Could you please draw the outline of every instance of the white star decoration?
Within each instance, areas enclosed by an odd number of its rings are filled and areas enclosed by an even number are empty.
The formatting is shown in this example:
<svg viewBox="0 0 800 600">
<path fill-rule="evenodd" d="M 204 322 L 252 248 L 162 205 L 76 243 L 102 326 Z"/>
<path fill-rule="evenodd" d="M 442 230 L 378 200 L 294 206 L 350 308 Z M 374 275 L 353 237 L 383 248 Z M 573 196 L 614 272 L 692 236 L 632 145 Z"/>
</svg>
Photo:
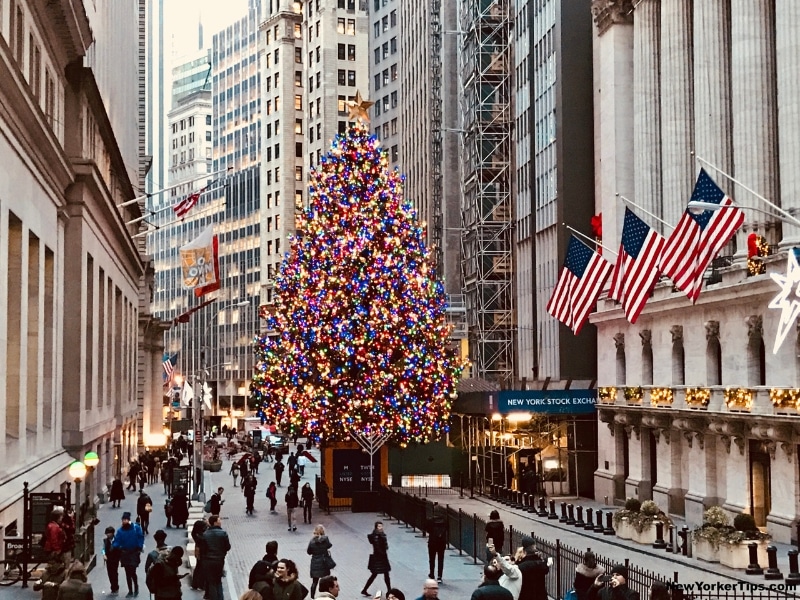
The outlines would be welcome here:
<svg viewBox="0 0 800 600">
<path fill-rule="evenodd" d="M 795 321 L 800 313 L 800 265 L 798 261 L 798 255 L 800 248 L 792 248 L 788 254 L 787 275 L 773 273 L 769 275 L 781 288 L 779 294 L 773 298 L 767 308 L 782 310 L 772 354 L 777 353 Z"/>
</svg>

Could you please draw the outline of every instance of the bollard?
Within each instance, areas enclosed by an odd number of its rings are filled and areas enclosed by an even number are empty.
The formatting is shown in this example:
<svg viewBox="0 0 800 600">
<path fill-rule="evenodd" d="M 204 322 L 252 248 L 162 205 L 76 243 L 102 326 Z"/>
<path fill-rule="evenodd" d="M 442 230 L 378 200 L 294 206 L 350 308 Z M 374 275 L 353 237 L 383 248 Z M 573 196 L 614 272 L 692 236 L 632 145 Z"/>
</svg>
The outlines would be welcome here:
<svg viewBox="0 0 800 600">
<path fill-rule="evenodd" d="M 789 572 L 786 578 L 786 584 L 790 586 L 795 586 L 800 584 L 800 573 L 798 569 L 798 550 L 793 549 L 788 551 L 789 563 Z"/>
<path fill-rule="evenodd" d="M 612 524 L 612 517 L 613 517 L 612 513 L 609 509 L 605 514 L 606 522 L 606 526 L 602 533 L 605 535 L 614 535 L 615 533 Z"/>
<path fill-rule="evenodd" d="M 539 507 L 537 506 L 537 502 L 534 493 L 528 493 L 527 495 L 528 499 L 526 511 L 530 513 L 539 514 Z"/>
<path fill-rule="evenodd" d="M 576 509 L 577 516 L 574 524 L 573 525 L 578 528 L 585 528 L 585 523 L 583 520 L 583 506 L 577 506 Z"/>
<path fill-rule="evenodd" d="M 668 532 L 668 543 L 666 548 L 666 552 L 671 553 L 675 551 L 675 525 L 669 525 Z"/>
<path fill-rule="evenodd" d="M 767 546 L 768 562 L 768 567 L 765 573 L 765 579 L 770 580 L 783 580 L 783 575 L 779 569 L 777 563 L 777 548 L 773 545 Z"/>
<path fill-rule="evenodd" d="M 593 509 L 590 507 L 586 509 L 586 523 L 584 527 L 585 530 L 592 531 L 594 530 L 593 517 Z"/>
<path fill-rule="evenodd" d="M 559 520 L 559 522 L 564 522 L 565 524 L 568 520 L 567 513 L 567 506 L 566 502 L 561 502 L 561 516 Z"/>
<path fill-rule="evenodd" d="M 547 517 L 548 515 L 546 500 L 544 496 L 540 496 L 539 498 L 537 515 L 541 517 Z"/>
<path fill-rule="evenodd" d="M 652 546 L 655 549 L 664 549 L 667 545 L 663 538 L 663 528 L 664 524 L 660 521 L 656 521 L 655 525 L 656 527 L 656 539 Z"/>
<path fill-rule="evenodd" d="M 603 523 L 603 516 L 604 512 L 599 509 L 596 512 L 596 524 L 593 531 L 596 533 L 603 533 L 604 528 Z"/>
<path fill-rule="evenodd" d="M 758 560 L 758 549 L 756 543 L 748 543 L 749 560 L 749 564 L 745 572 L 749 575 L 759 575 L 763 574 L 763 570 L 760 566 Z"/>
<path fill-rule="evenodd" d="M 678 546 L 679 550 L 682 555 L 686 556 L 687 551 L 686 546 L 687 534 L 688 528 L 684 526 L 678 533 Z M 676 549 L 676 554 L 678 553 Z"/>
<path fill-rule="evenodd" d="M 566 522 L 567 525 L 574 525 L 575 523 L 574 505 L 572 503 L 568 503 L 570 504 L 567 504 L 567 510 L 568 518 Z"/>
<path fill-rule="evenodd" d="M 555 509 L 555 500 L 550 499 L 549 504 L 549 509 L 548 516 L 547 514 L 548 519 L 556 519 L 559 517 L 558 516 Z"/>
</svg>

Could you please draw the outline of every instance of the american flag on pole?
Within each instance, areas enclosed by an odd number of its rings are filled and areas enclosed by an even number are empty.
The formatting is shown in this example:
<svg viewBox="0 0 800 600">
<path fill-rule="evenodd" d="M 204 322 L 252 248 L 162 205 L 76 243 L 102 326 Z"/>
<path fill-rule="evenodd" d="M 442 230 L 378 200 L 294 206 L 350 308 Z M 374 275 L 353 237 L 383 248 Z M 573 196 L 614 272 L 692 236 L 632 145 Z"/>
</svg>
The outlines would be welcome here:
<svg viewBox="0 0 800 600">
<path fill-rule="evenodd" d="M 197 192 L 190 194 L 181 200 L 176 205 L 172 206 L 176 216 L 182 218 L 199 202 L 200 196 L 205 190 L 205 188 Z"/>
<path fill-rule="evenodd" d="M 177 358 L 178 354 L 176 353 L 170 357 L 167 353 L 163 355 L 162 365 L 164 370 L 164 387 L 167 388 L 171 385 L 173 379 L 175 367 L 177 362 Z"/>
<path fill-rule="evenodd" d="M 546 308 L 547 312 L 570 328 L 576 336 L 579 333 L 599 295 L 606 280 L 612 269 L 612 265 L 593 249 L 572 236 L 569 242 L 563 267 L 555 288 Z"/>
<path fill-rule="evenodd" d="M 702 168 L 690 200 L 723 205 L 732 207 L 715 210 L 705 210 L 694 214 L 691 209 L 687 208 L 665 245 L 659 266 L 662 272 L 671 278 L 677 287 L 686 293 L 692 303 L 696 302 L 702 288 L 703 274 L 710 263 L 744 223 L 745 213 L 733 204 L 733 200 L 724 193 Z"/>
<path fill-rule="evenodd" d="M 664 238 L 632 212 L 629 208 L 626 208 L 619 254 L 613 273 L 609 297 L 621 302 L 626 316 L 630 323 L 635 323 L 645 305 L 651 291 L 659 276 L 658 264 L 665 242 Z"/>
</svg>

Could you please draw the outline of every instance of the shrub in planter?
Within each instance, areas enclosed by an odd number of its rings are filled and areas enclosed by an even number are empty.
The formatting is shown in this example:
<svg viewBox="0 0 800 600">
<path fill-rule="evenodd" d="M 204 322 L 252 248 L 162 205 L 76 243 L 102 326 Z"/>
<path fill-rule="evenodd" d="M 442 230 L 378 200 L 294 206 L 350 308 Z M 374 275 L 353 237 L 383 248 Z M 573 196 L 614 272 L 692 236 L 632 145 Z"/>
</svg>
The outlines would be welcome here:
<svg viewBox="0 0 800 600">
<path fill-rule="evenodd" d="M 654 501 L 649 500 L 641 503 L 640 510 L 629 518 L 631 524 L 637 535 L 632 539 L 644 544 L 652 544 L 656 538 L 656 533 L 654 525 L 657 522 L 662 522 L 666 528 L 672 523 L 671 519 L 664 513 Z"/>
<path fill-rule="evenodd" d="M 718 562 L 720 544 L 724 542 L 728 532 L 733 529 L 729 524 L 730 521 L 728 516 L 722 508 L 718 506 L 712 506 L 704 512 L 703 524 L 693 530 L 693 547 L 694 554 L 697 558 L 711 562 Z"/>
<path fill-rule="evenodd" d="M 754 518 L 748 514 L 740 514 L 735 517 L 733 527 L 725 531 L 719 554 L 721 563 L 732 568 L 740 569 L 747 568 L 749 561 L 749 544 L 756 541 L 758 548 L 758 559 L 760 564 L 765 564 L 768 559 L 766 548 L 767 544 L 772 537 L 767 534 L 763 533 L 757 528 Z"/>
<path fill-rule="evenodd" d="M 614 528 L 619 538 L 626 539 L 631 539 L 635 532 L 632 523 L 639 513 L 641 503 L 638 499 L 632 498 L 628 498 L 625 503 L 625 508 L 615 512 L 613 518 Z"/>
<path fill-rule="evenodd" d="M 634 498 L 627 498 L 625 504 L 625 510 L 626 510 L 632 513 L 638 513 L 641 509 L 642 503 L 638 499 Z"/>
</svg>

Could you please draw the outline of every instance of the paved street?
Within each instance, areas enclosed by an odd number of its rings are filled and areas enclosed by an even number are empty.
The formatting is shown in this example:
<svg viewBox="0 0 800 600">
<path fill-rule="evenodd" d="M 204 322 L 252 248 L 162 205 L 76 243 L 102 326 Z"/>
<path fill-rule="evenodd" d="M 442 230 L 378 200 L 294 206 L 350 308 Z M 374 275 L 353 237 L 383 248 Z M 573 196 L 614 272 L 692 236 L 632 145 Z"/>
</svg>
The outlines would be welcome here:
<svg viewBox="0 0 800 600">
<path fill-rule="evenodd" d="M 309 559 L 306 548 L 315 524 L 322 523 L 333 544 L 332 553 L 337 563 L 335 571 L 342 586 L 341 598 L 356 599 L 369 574 L 366 565 L 371 549 L 366 537 L 380 516 L 370 513 L 339 512 L 328 515 L 315 510 L 312 524 L 303 524 L 301 511 L 296 532 L 288 532 L 283 500 L 286 487 L 279 488 L 278 514 L 270 514 L 265 492 L 273 474 L 272 463 L 261 463 L 255 516 L 245 515 L 245 501 L 239 487 L 234 488 L 228 472 L 231 463 L 226 460 L 221 473 L 206 474 L 206 489 L 208 494 L 218 486 L 224 486 L 223 528 L 228 531 L 233 548 L 227 559 L 227 576 L 224 582 L 226 599 L 238 598 L 246 589 L 248 574 L 253 563 L 263 555 L 265 543 L 273 538 L 279 542 L 279 556 L 294 560 L 298 565 L 302 582 L 310 588 Z M 598 554 L 623 562 L 626 558 L 636 565 L 670 577 L 677 570 L 682 583 L 729 581 L 739 580 L 754 583 L 765 583 L 763 577 L 747 577 L 744 572 L 665 553 L 611 536 L 599 536 L 515 510 L 477 496 L 473 499 L 453 493 L 429 498 L 471 514 L 485 516 L 496 507 L 506 525 L 581 549 L 590 547 Z M 402 590 L 410 600 L 421 595 L 422 583 L 428 572 L 426 540 L 417 533 L 394 520 L 384 519 L 389 540 L 389 555 L 392 566 L 392 585 Z M 445 556 L 444 582 L 439 590 L 442 600 L 467 597 L 479 583 L 482 566 L 450 549 Z M 129 510 L 133 513 L 137 494 L 127 493 L 122 508 L 111 508 L 108 503 L 99 508 L 96 547 L 101 548 L 102 530 L 109 525 L 118 526 L 122 512 Z M 150 534 L 146 539 L 146 552 L 154 547 L 152 533 L 165 526 L 163 487 L 159 484 L 145 488 L 152 498 L 155 509 L 151 517 Z M 107 577 L 101 560 L 89 576 L 97 598 L 109 594 Z M 39 598 L 39 593 L 23 589 L 17 584 L 9 588 L 0 588 L 0 598 Z M 167 529 L 169 545 L 186 543 L 185 530 Z M 307 464 L 303 481 L 313 482 L 320 469 L 319 462 Z M 785 575 L 788 571 L 787 546 L 779 546 L 780 565 Z M 190 590 L 187 579 L 183 598 L 201 600 L 201 592 Z M 380 576 L 369 589 L 373 594 L 378 590 L 387 591 Z M 147 597 L 143 571 L 140 567 L 140 597 Z M 580 501 L 584 506 L 603 507 L 588 501 Z M 124 575 L 121 581 L 124 591 Z"/>
</svg>

